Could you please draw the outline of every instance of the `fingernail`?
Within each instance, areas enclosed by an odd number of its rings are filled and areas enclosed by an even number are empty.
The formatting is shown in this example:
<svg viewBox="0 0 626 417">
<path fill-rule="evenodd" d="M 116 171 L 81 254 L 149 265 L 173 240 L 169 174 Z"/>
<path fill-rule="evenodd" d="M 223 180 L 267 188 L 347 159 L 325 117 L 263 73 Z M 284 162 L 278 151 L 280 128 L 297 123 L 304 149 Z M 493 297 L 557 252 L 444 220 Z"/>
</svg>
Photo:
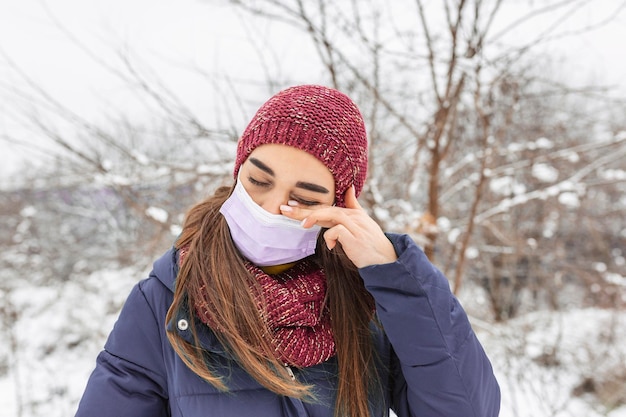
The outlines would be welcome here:
<svg viewBox="0 0 626 417">
<path fill-rule="evenodd" d="M 307 220 L 307 218 L 303 219 L 301 222 L 301 226 L 304 227 L 305 227 L 305 224 Z"/>
<path fill-rule="evenodd" d="M 298 206 L 298 202 L 294 200 L 290 200 L 286 203 L 290 206 L 294 207 Z"/>
<path fill-rule="evenodd" d="M 287 205 L 280 205 L 279 209 L 283 212 L 292 212 L 293 210 L 293 208 Z"/>
</svg>

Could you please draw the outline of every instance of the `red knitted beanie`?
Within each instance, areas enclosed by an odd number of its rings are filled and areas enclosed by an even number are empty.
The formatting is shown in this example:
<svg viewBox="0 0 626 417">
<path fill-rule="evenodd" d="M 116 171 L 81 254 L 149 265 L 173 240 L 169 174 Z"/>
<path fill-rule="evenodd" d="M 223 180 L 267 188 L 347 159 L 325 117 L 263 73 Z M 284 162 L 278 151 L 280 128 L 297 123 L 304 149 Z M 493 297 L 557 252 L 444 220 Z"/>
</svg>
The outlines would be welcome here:
<svg viewBox="0 0 626 417">
<path fill-rule="evenodd" d="M 345 207 L 344 194 L 351 185 L 355 186 L 356 196 L 360 194 L 366 177 L 367 169 L 367 139 L 363 119 L 359 110 L 349 97 L 335 89 L 314 85 L 303 85 L 289 88 L 277 93 L 261 106 L 245 130 L 238 143 L 234 172 L 235 179 L 241 165 L 255 148 L 261 145 L 271 143 L 292 146 L 305 151 L 319 159 L 331 172 L 335 181 L 335 205 Z"/>
</svg>

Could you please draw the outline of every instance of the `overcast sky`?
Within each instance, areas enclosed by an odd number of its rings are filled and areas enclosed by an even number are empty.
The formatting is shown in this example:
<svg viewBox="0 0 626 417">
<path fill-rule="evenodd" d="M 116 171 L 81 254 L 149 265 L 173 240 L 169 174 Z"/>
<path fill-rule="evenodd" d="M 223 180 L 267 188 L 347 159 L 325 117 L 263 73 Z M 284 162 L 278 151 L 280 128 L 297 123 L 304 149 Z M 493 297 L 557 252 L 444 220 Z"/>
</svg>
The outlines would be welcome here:
<svg viewBox="0 0 626 417">
<path fill-rule="evenodd" d="M 190 65 L 211 72 L 228 73 L 232 78 L 261 77 L 245 34 L 231 7 L 218 6 L 216 1 L 184 0 L 0 0 L 0 132 L 15 129 L 6 109 L 14 104 L 7 101 L 1 87 L 22 82 L 9 67 L 8 60 L 19 67 L 56 97 L 86 113 L 97 114 L 103 102 L 111 102 L 128 87 L 105 72 L 88 54 L 92 53 L 105 61 L 114 61 L 116 53 L 125 50 L 139 57 L 148 66 L 156 69 L 165 82 L 192 106 L 197 106 L 202 112 L 203 98 L 193 86 L 197 81 L 188 72 Z M 573 16 L 563 29 L 602 26 L 585 34 L 549 44 L 547 48 L 558 60 L 563 59 L 564 73 L 574 83 L 593 82 L 620 86 L 620 95 L 626 98 L 626 9 L 624 0 L 594 0 Z M 310 66 L 302 65 L 311 51 L 297 39 L 282 37 L 281 54 L 284 58 L 285 72 L 298 75 L 289 77 L 306 81 L 317 77 Z M 515 35 L 521 38 L 542 32 L 540 26 L 521 25 Z M 59 27 L 64 28 L 88 48 L 88 52 L 80 50 Z M 520 11 L 512 8 L 502 14 L 513 22 Z M 510 0 L 516 5 L 543 4 L 538 0 Z M 586 0 L 572 0 L 573 5 Z M 611 17 L 609 23 L 598 25 Z"/>
</svg>

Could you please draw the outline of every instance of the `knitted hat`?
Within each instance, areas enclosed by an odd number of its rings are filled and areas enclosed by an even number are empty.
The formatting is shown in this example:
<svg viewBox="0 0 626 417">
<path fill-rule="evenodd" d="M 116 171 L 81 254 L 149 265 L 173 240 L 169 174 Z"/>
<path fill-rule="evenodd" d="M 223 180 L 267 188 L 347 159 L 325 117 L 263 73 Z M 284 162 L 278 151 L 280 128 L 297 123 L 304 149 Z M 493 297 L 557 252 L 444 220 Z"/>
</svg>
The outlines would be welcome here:
<svg viewBox="0 0 626 417">
<path fill-rule="evenodd" d="M 245 130 L 238 143 L 234 172 L 236 178 L 241 165 L 255 148 L 261 145 L 271 143 L 292 146 L 305 151 L 319 159 L 332 173 L 335 183 L 335 205 L 345 207 L 344 194 L 351 185 L 355 186 L 356 196 L 360 194 L 366 177 L 367 169 L 367 139 L 363 119 L 359 110 L 349 97 L 338 91 L 327 87 L 312 85 L 303 85 L 289 88 L 276 94 L 261 106 Z"/>
</svg>

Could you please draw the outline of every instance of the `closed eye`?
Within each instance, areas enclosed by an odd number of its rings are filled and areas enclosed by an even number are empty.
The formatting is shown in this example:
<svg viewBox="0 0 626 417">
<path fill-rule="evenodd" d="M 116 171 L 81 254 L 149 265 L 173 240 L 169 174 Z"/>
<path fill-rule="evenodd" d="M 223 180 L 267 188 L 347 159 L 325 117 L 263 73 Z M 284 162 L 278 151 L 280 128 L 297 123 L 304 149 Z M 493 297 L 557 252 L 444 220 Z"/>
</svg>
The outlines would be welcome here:
<svg viewBox="0 0 626 417">
<path fill-rule="evenodd" d="M 315 206 L 320 204 L 320 202 L 319 201 L 315 201 L 303 199 L 298 197 L 292 197 L 292 199 L 296 201 L 300 204 L 307 206 Z"/>
<path fill-rule="evenodd" d="M 270 183 L 259 181 L 254 178 L 250 176 L 248 176 L 248 180 L 252 185 L 260 187 L 267 187 L 271 185 Z"/>
</svg>

